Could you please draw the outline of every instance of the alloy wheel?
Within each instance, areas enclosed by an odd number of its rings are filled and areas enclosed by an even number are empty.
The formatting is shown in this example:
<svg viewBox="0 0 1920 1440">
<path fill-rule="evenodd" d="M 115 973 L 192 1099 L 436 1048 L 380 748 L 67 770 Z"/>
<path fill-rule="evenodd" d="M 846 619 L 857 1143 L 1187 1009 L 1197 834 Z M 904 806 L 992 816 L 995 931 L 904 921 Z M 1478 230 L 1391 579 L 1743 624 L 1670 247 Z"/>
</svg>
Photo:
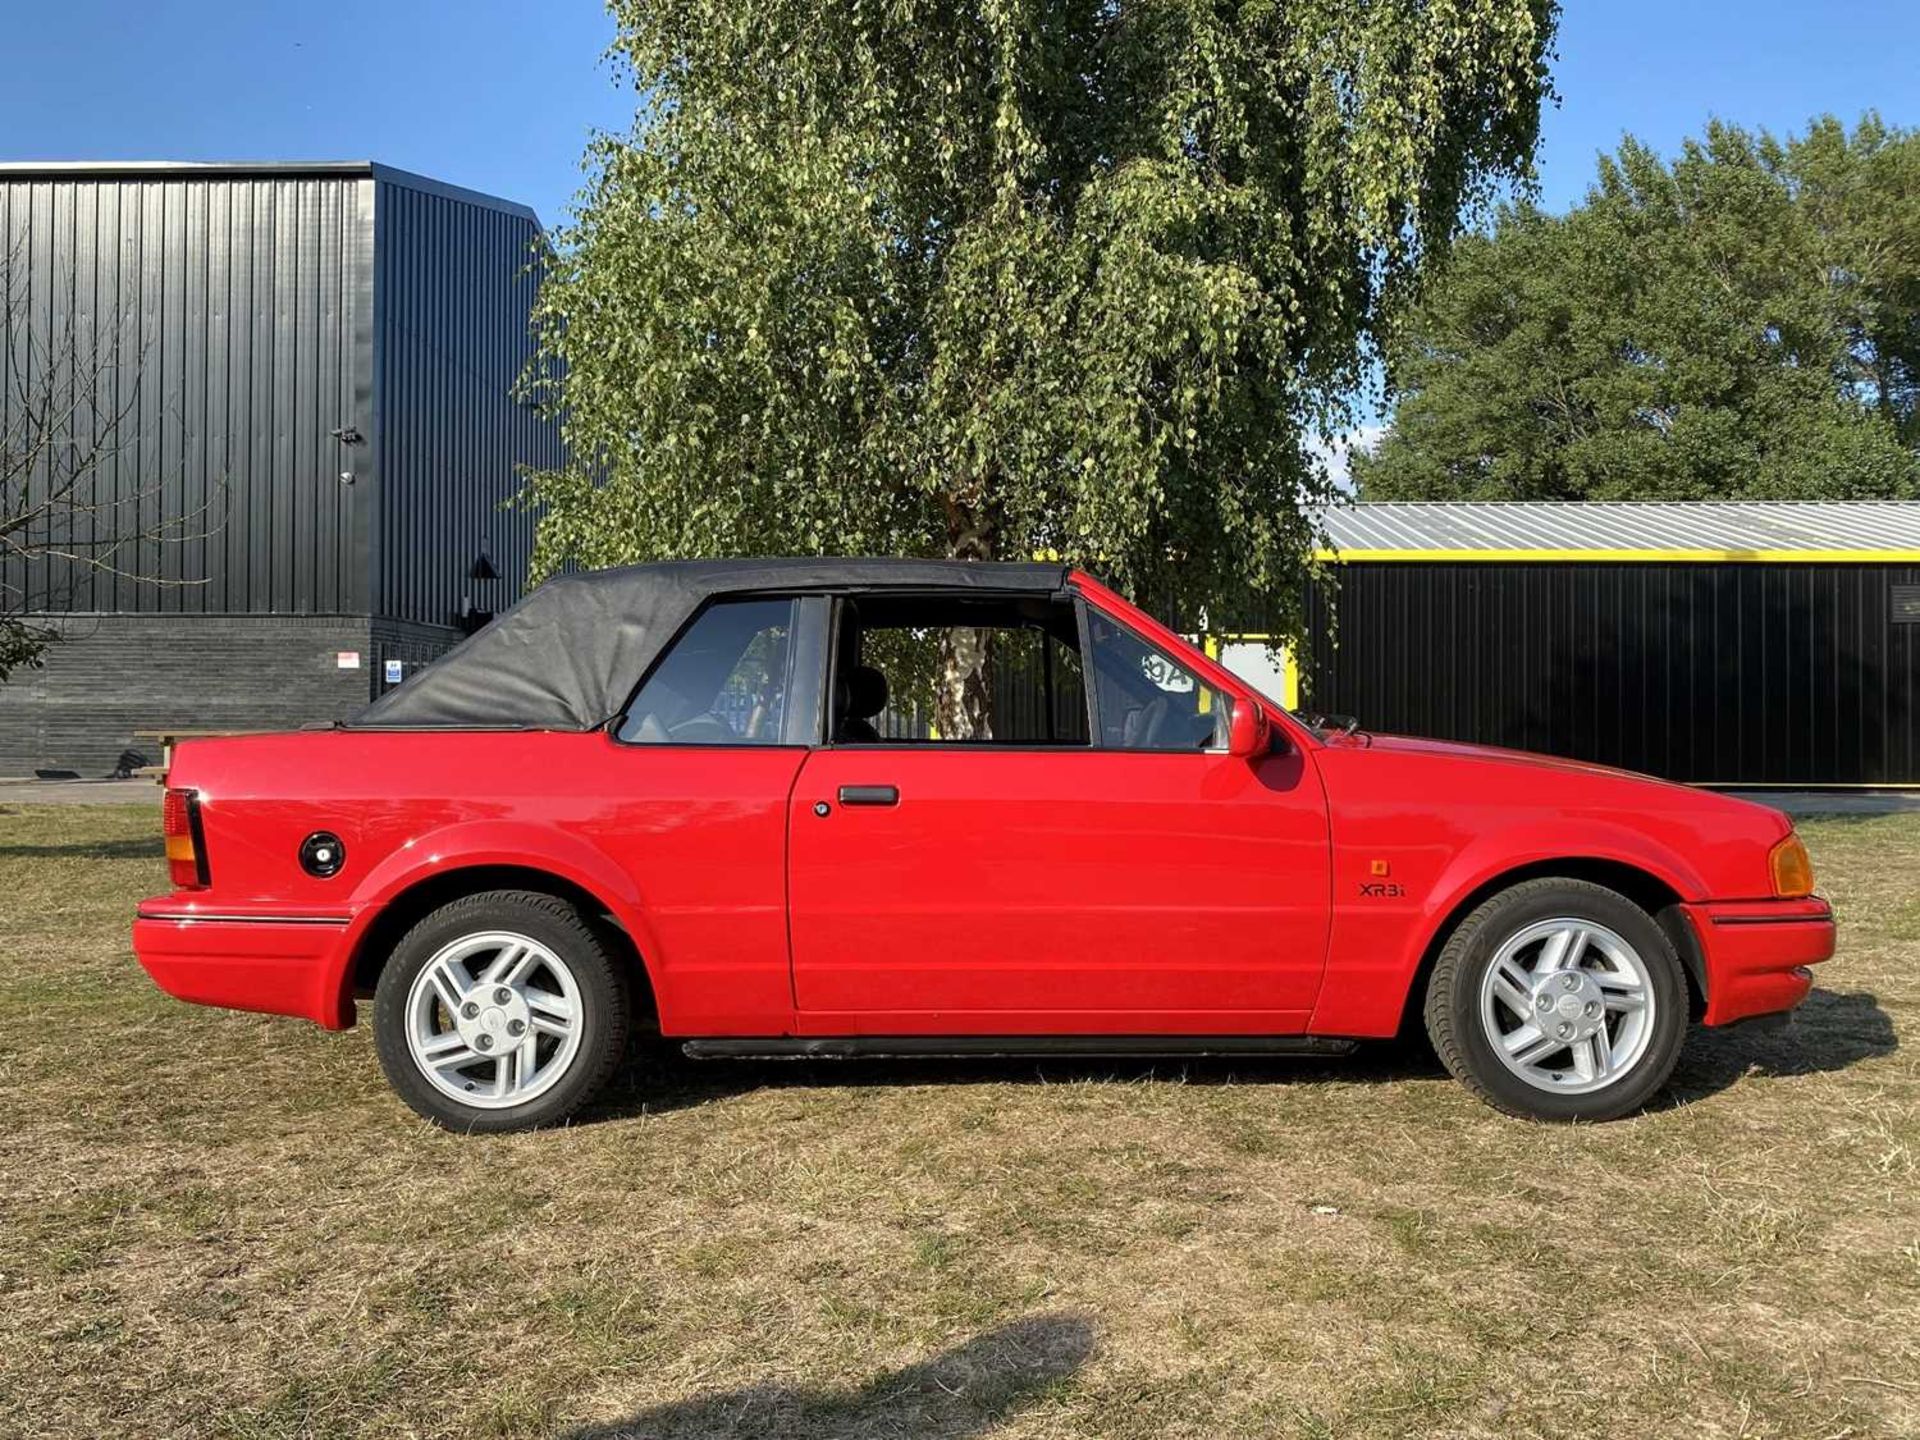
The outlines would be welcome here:
<svg viewBox="0 0 1920 1440">
<path fill-rule="evenodd" d="M 1481 982 L 1479 1012 L 1485 1036 L 1499 1062 L 1528 1085 L 1551 1094 L 1577 1095 L 1604 1089 L 1627 1076 L 1646 1054 L 1654 1030 L 1656 997 L 1651 973 L 1644 958 L 1616 932 L 1589 919 L 1550 918 L 1523 927 L 1499 946 Z"/>
<path fill-rule="evenodd" d="M 570 967 L 553 949 L 521 933 L 489 931 L 460 937 L 435 953 L 415 977 L 406 1002 L 406 1037 L 411 1060 L 435 1088 L 466 1106 L 502 1110 L 524 1104 L 549 1090 L 567 1072 L 579 1050 L 582 1019 L 581 989 Z"/>
</svg>

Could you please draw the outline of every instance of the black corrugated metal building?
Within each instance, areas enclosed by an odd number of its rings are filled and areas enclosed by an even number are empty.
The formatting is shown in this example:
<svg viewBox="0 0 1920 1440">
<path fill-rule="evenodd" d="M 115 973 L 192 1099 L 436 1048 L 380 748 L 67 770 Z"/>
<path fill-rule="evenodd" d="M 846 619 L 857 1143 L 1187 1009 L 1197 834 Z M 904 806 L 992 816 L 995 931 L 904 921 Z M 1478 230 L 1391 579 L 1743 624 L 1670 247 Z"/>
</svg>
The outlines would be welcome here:
<svg viewBox="0 0 1920 1440">
<path fill-rule="evenodd" d="M 83 507 L 66 515 L 69 559 L 0 557 L 1 605 L 38 614 L 63 636 L 39 670 L 19 670 L 0 690 L 0 776 L 49 765 L 102 774 L 143 729 L 280 727 L 341 716 L 385 687 L 388 662 L 420 663 L 460 639 L 462 621 L 517 600 L 532 541 L 532 516 L 502 506 L 520 487 L 519 467 L 557 464 L 559 435 L 511 392 L 529 353 L 539 221 L 530 209 L 378 164 L 0 164 L 0 281 L 7 299 L 8 435 L 25 434 L 19 408 L 38 380 L 63 392 L 49 413 L 74 416 L 63 442 L 94 446 Z"/>
<path fill-rule="evenodd" d="M 1701 784 L 1822 787 L 1920 785 L 1920 502 L 1476 503 L 1366 503 L 1330 512 L 1327 580 L 1310 591 L 1310 646 L 1291 682 L 1309 709 L 1355 715 L 1370 729 L 1488 743 L 1586 759 Z"/>
</svg>

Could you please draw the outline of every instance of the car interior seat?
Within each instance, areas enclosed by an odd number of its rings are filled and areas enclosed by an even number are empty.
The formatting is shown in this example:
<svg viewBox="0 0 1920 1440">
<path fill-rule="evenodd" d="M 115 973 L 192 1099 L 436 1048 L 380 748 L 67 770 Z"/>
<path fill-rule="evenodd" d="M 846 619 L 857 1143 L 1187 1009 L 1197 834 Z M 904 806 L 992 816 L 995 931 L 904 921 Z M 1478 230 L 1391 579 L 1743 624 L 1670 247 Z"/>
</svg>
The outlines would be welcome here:
<svg viewBox="0 0 1920 1440">
<path fill-rule="evenodd" d="M 853 743 L 877 743 L 882 737 L 873 722 L 886 707 L 889 693 L 888 683 L 881 671 L 869 666 L 851 666 L 836 682 L 836 710 L 839 716 L 834 735 L 836 742 Z"/>
</svg>

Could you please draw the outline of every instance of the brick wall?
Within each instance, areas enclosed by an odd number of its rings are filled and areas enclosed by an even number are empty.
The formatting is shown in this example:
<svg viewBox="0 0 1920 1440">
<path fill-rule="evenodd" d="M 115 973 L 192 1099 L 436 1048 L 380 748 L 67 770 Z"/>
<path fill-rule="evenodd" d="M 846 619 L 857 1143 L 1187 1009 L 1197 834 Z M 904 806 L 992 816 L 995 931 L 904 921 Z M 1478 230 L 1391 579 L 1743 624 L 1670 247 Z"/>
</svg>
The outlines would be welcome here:
<svg viewBox="0 0 1920 1440">
<path fill-rule="evenodd" d="M 381 652 L 402 637 L 378 633 L 392 626 L 362 617 L 86 615 L 59 619 L 66 638 L 49 651 L 43 668 L 18 670 L 0 689 L 0 776 L 26 775 L 43 766 L 72 769 L 87 777 L 105 776 L 129 747 L 159 760 L 158 746 L 133 732 L 175 726 L 200 729 L 285 729 L 344 717 L 366 703 L 379 685 Z M 404 636 L 406 658 L 422 662 L 459 637 L 449 630 L 428 634 L 424 627 Z M 341 651 L 359 652 L 359 669 L 341 669 L 336 658 Z"/>
</svg>

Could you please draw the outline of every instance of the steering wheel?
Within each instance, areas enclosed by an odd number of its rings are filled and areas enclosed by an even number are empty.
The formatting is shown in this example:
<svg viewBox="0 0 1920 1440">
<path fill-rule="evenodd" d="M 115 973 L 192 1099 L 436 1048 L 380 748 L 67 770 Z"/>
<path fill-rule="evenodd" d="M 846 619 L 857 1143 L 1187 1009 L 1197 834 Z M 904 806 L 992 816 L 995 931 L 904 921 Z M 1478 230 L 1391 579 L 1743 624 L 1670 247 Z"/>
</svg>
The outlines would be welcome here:
<svg viewBox="0 0 1920 1440">
<path fill-rule="evenodd" d="M 668 733 L 673 740 L 695 743 L 732 743 L 740 738 L 730 723 L 717 713 L 710 711 L 681 722 L 671 727 Z"/>
</svg>

